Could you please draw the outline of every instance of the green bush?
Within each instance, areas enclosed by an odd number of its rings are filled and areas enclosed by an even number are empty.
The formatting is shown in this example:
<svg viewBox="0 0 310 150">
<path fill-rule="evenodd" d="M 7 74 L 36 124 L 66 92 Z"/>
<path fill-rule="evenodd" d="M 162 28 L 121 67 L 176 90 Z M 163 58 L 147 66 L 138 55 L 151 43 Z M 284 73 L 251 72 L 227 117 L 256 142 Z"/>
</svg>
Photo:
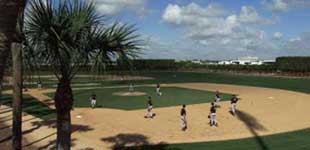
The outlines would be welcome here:
<svg viewBox="0 0 310 150">
<path fill-rule="evenodd" d="M 131 60 L 129 63 L 132 68 L 136 70 L 171 70 L 176 69 L 176 64 L 174 59 L 133 59 L 135 60 Z M 118 65 L 122 65 L 120 64 L 118 63 Z"/>
<path fill-rule="evenodd" d="M 300 72 L 304 73 L 306 72 L 310 72 L 310 57 L 278 57 L 276 60 L 276 64 L 279 71 L 286 72 Z"/>
</svg>

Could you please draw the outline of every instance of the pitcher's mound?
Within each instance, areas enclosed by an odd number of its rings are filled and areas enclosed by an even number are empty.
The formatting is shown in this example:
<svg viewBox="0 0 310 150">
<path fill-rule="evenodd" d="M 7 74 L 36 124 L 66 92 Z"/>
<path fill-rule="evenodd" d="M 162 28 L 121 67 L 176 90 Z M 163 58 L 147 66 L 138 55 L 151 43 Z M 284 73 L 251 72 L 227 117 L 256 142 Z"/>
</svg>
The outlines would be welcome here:
<svg viewBox="0 0 310 150">
<path fill-rule="evenodd" d="M 142 96 L 147 94 L 143 92 L 139 92 L 137 91 L 135 92 L 114 92 L 113 95 L 120 96 Z"/>
</svg>

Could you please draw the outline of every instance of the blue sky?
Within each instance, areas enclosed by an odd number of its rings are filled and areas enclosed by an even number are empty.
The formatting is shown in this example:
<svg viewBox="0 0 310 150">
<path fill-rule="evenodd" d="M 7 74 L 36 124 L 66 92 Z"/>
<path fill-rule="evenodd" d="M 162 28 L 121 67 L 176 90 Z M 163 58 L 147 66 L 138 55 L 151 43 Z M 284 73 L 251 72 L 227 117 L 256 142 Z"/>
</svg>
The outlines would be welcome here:
<svg viewBox="0 0 310 150">
<path fill-rule="evenodd" d="M 139 33 L 145 41 L 145 45 L 143 48 L 143 58 L 162 58 L 185 59 L 221 59 L 233 59 L 246 56 L 254 56 L 263 59 L 273 59 L 278 56 L 299 55 L 310 55 L 310 0 L 95 0 L 99 12 L 110 17 L 113 20 L 117 20 L 128 23 L 136 24 L 139 29 Z"/>
</svg>

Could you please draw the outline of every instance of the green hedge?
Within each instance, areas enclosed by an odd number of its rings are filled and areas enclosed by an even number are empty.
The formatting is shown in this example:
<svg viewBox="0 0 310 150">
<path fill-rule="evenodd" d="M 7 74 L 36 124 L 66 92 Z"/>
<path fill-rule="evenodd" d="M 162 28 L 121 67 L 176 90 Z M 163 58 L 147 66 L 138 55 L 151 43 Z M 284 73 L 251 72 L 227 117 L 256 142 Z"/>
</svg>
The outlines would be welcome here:
<svg viewBox="0 0 310 150">
<path fill-rule="evenodd" d="M 177 68 L 180 69 L 202 69 L 216 71 L 228 71 L 245 72 L 275 72 L 277 69 L 275 64 L 256 65 L 215 65 L 201 64 L 193 63 L 189 61 L 180 61 L 182 62 L 177 62 Z"/>
<path fill-rule="evenodd" d="M 278 70 L 279 70 L 283 72 L 310 72 L 310 57 L 279 57 L 276 59 L 276 63 Z"/>
<path fill-rule="evenodd" d="M 211 70 L 215 70 L 228 71 L 238 71 L 243 72 L 241 71 L 250 72 L 275 72 L 277 70 L 276 65 L 271 64 L 269 65 L 208 65 L 207 68 Z"/>
<path fill-rule="evenodd" d="M 138 70 L 171 70 L 176 69 L 176 64 L 174 59 L 134 59 L 129 62 L 133 69 Z M 128 69 L 129 65 L 127 65 L 127 68 L 126 67 L 122 67 L 120 68 L 125 68 Z M 118 66 L 123 64 L 119 63 L 118 62 Z"/>
</svg>

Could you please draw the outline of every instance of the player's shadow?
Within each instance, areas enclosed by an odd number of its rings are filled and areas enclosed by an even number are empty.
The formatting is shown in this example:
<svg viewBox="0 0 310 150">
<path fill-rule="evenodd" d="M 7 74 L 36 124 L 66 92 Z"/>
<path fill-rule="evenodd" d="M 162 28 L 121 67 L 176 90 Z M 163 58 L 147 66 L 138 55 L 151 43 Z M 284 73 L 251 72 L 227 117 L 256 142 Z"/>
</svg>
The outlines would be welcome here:
<svg viewBox="0 0 310 150">
<path fill-rule="evenodd" d="M 267 129 L 261 124 L 258 121 L 255 117 L 243 111 L 237 110 L 236 112 L 236 116 L 246 125 L 249 130 L 254 136 L 256 142 L 260 147 L 261 150 L 269 150 L 268 146 L 267 145 L 263 139 L 258 135 L 257 131 L 266 131 Z"/>
</svg>

